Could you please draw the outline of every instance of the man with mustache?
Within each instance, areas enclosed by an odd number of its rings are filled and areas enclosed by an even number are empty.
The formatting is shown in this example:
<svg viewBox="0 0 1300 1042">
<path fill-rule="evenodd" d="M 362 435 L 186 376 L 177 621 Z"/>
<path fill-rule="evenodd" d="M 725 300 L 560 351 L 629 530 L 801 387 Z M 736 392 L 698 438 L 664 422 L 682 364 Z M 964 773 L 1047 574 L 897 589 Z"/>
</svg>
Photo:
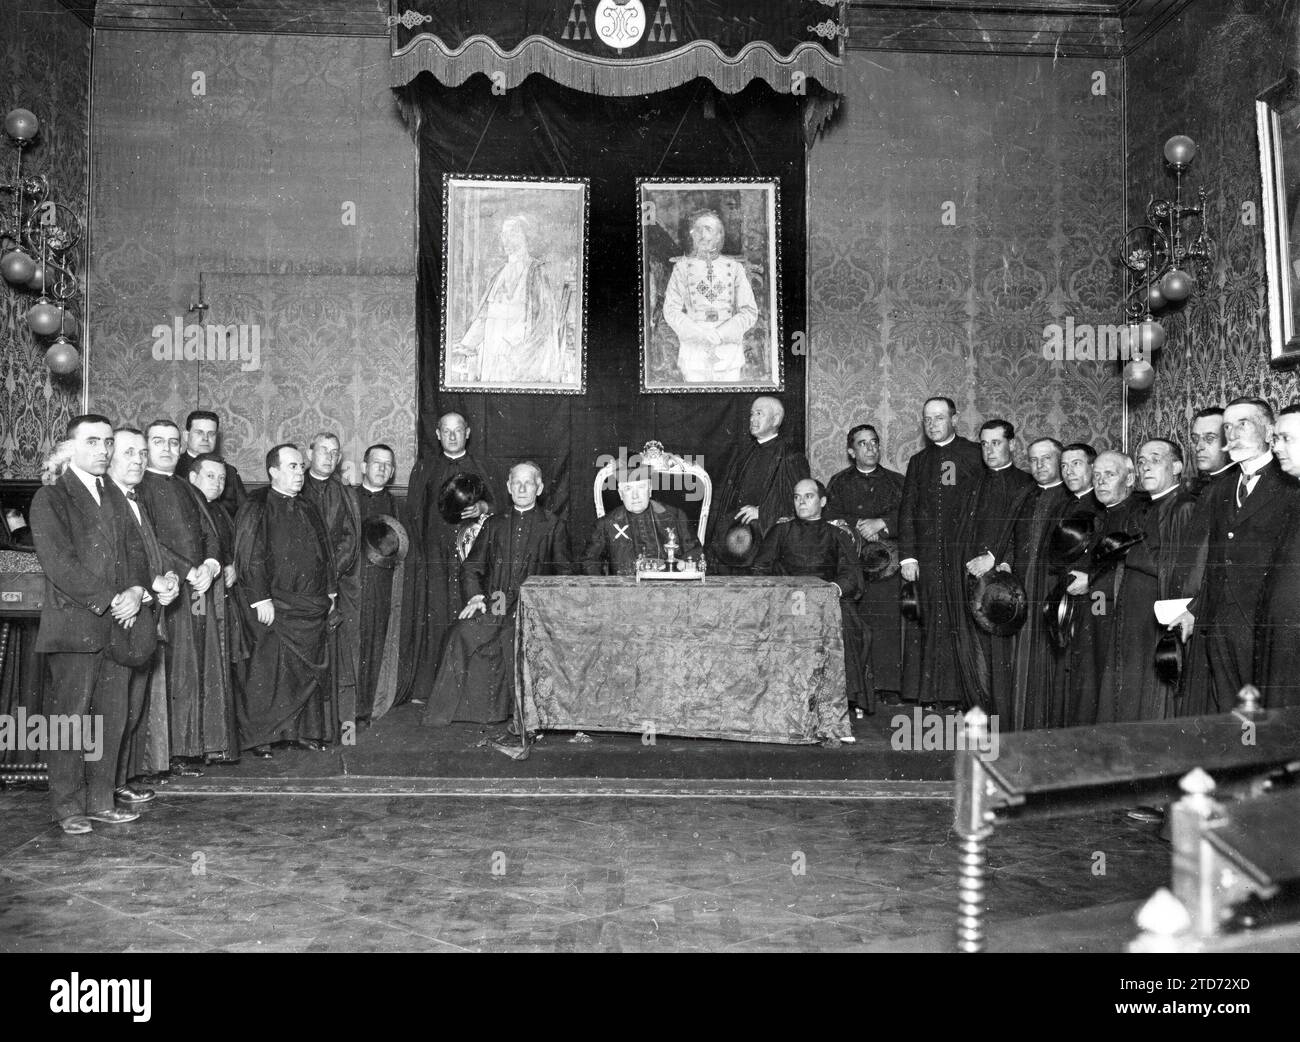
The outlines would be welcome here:
<svg viewBox="0 0 1300 1042">
<path fill-rule="evenodd" d="M 966 598 L 954 592 L 964 586 L 965 564 L 957 534 L 958 522 L 964 517 L 983 468 L 980 447 L 955 433 L 956 408 L 951 398 L 935 397 L 923 403 L 923 424 L 927 445 L 909 459 L 900 507 L 899 548 L 903 581 L 916 582 L 922 623 L 905 627 L 902 700 L 957 709 L 964 701 L 954 633 L 967 615 Z"/>
<path fill-rule="evenodd" d="M 1230 402 L 1224 412 L 1224 431 L 1229 455 L 1236 465 L 1203 492 L 1208 525 L 1196 535 L 1203 540 L 1204 573 L 1187 610 L 1175 621 L 1185 642 L 1199 624 L 1204 631 L 1203 647 L 1210 680 L 1208 704 L 1200 704 L 1199 692 L 1187 691 L 1190 701 L 1183 712 L 1230 712 L 1241 687 L 1251 679 L 1255 649 L 1255 622 L 1259 599 L 1276 540 L 1283 530 L 1294 496 L 1271 451 L 1274 417 L 1271 407 L 1260 398 L 1242 397 Z"/>
</svg>

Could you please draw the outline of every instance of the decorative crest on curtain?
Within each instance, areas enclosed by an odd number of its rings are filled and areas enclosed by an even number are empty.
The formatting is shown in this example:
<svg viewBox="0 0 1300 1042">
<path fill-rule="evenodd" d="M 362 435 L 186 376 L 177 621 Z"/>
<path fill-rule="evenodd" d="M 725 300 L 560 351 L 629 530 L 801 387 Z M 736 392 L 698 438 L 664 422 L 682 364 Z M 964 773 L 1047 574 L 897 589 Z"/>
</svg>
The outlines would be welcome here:
<svg viewBox="0 0 1300 1042">
<path fill-rule="evenodd" d="M 757 77 L 780 93 L 803 94 L 808 79 L 837 94 L 841 89 L 844 41 L 847 36 L 847 0 L 471 0 L 389 0 L 391 41 L 390 83 L 400 87 L 426 71 L 447 86 L 457 86 L 481 72 L 501 91 L 517 87 L 534 72 L 570 88 L 606 96 L 637 96 L 670 89 L 702 76 L 724 93 L 738 93 Z"/>
</svg>

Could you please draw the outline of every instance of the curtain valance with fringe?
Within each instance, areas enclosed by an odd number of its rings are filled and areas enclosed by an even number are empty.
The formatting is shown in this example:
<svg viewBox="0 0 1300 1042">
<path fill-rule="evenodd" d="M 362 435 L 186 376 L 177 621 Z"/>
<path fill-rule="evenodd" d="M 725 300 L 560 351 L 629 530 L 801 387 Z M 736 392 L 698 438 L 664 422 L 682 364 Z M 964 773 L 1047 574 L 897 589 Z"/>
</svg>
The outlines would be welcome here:
<svg viewBox="0 0 1300 1042">
<path fill-rule="evenodd" d="M 628 97 L 665 91 L 702 76 L 724 93 L 736 94 L 754 79 L 763 79 L 777 92 L 801 94 L 808 79 L 837 94 L 841 90 L 843 45 L 847 30 L 846 0 L 390 0 L 391 85 L 403 86 L 425 71 L 447 86 L 458 86 L 477 73 L 486 74 L 500 90 L 514 89 L 534 72 L 572 89 L 605 96 Z"/>
</svg>

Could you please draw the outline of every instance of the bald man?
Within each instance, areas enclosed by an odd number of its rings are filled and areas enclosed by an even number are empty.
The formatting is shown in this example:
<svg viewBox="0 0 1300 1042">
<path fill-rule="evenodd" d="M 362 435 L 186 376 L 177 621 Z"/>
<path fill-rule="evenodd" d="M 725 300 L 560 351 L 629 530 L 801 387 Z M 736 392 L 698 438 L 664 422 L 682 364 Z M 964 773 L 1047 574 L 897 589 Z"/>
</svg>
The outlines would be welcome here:
<svg viewBox="0 0 1300 1042">
<path fill-rule="evenodd" d="M 566 575 L 573 571 L 566 524 L 537 504 L 545 486 L 540 469 L 531 461 L 512 467 L 507 484 L 511 505 L 508 511 L 487 518 L 464 563 L 465 604 L 453 629 L 421 722 L 425 726 L 444 726 L 453 722 L 498 723 L 510 717 L 514 708 L 515 682 L 515 624 L 519 587 L 531 575 Z"/>
<path fill-rule="evenodd" d="M 448 633 L 464 605 L 461 588 L 461 560 L 455 549 L 460 525 L 447 523 L 438 511 L 438 495 L 448 480 L 459 474 L 474 474 L 491 490 L 490 470 L 467 449 L 472 432 L 464 416 L 451 411 L 440 417 L 435 432 L 440 451 L 420 458 L 411 477 L 406 520 L 412 551 L 406 565 L 402 619 L 402 651 L 396 703 L 411 701 L 423 704 L 438 672 Z M 462 524 L 491 511 L 492 496 L 489 490 L 486 499 L 462 512 Z"/>
<path fill-rule="evenodd" d="M 812 475 L 806 456 L 782 437 L 779 432 L 784 419 L 784 407 L 777 399 L 765 396 L 755 399 L 751 408 L 748 436 L 733 454 L 721 482 L 716 485 L 717 493 L 706 546 L 711 570 L 724 574 L 746 574 L 750 568 L 728 566 L 719 561 L 717 551 L 734 522 L 757 524 L 759 537 L 755 542 L 755 550 L 779 518 L 786 515 L 797 483 Z"/>
</svg>

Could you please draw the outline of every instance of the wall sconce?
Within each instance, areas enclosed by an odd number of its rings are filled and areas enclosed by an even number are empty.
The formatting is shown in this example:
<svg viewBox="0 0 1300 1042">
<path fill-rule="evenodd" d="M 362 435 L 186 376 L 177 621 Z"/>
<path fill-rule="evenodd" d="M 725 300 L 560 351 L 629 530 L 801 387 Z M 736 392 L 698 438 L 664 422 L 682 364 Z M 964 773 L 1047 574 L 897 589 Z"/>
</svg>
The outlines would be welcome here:
<svg viewBox="0 0 1300 1042">
<path fill-rule="evenodd" d="M 1153 383 L 1152 355 L 1166 342 L 1165 328 L 1155 319 L 1155 312 L 1189 299 L 1198 284 L 1207 282 L 1215 255 L 1215 245 L 1204 230 L 1208 195 L 1203 186 L 1198 192 L 1198 205 L 1185 205 L 1183 180 L 1198 150 L 1195 141 L 1184 135 L 1176 135 L 1165 141 L 1164 157 L 1175 178 L 1174 199 L 1150 199 L 1146 211 L 1147 223 L 1132 227 L 1125 233 L 1119 258 L 1130 274 L 1125 295 L 1125 317 L 1130 323 L 1131 345 L 1140 355 L 1124 368 L 1125 385 L 1132 390 L 1146 390 Z M 1196 234 L 1192 238 L 1190 222 L 1196 221 Z"/>
<path fill-rule="evenodd" d="M 18 291 L 36 293 L 38 298 L 26 312 L 26 322 L 34 336 L 54 338 L 44 358 L 52 372 L 63 375 L 77 371 L 81 359 L 74 342 L 79 321 L 69 309 L 80 293 L 73 264 L 73 252 L 85 236 L 81 218 L 67 206 L 49 199 L 50 185 L 45 175 L 23 177 L 23 151 L 36 140 L 41 126 L 35 114 L 18 107 L 5 115 L 4 132 L 17 151 L 15 173 L 11 183 L 0 183 L 0 190 L 13 194 L 12 206 L 0 209 L 0 275 Z"/>
</svg>

